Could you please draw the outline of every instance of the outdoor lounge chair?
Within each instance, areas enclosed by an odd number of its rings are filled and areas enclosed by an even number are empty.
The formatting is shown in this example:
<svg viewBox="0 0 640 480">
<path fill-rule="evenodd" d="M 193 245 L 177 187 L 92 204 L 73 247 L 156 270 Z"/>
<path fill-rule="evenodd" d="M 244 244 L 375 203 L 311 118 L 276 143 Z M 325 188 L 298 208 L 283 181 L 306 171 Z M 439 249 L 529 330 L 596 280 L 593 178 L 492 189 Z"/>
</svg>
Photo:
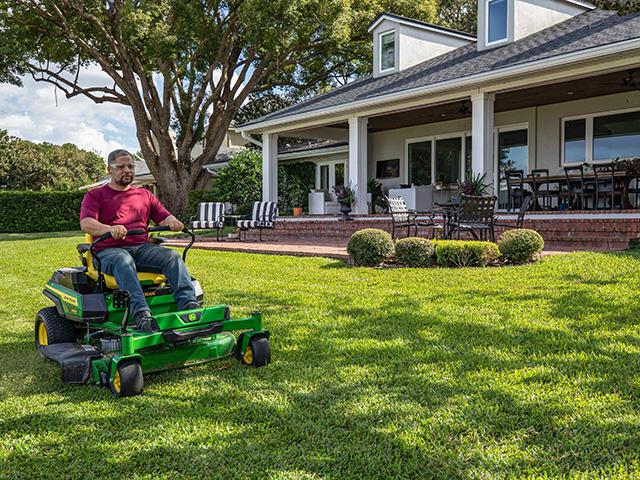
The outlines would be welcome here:
<svg viewBox="0 0 640 480">
<path fill-rule="evenodd" d="M 191 229 L 216 229 L 216 239 L 220 241 L 225 219 L 224 203 L 214 202 L 203 202 L 198 204 L 197 209 L 198 214 L 190 219 Z"/>
<path fill-rule="evenodd" d="M 243 232 L 245 233 L 245 242 L 247 238 L 247 233 L 249 229 L 259 229 L 259 240 L 262 241 L 262 230 L 266 228 L 273 229 L 275 225 L 278 211 L 277 203 L 273 202 L 253 202 L 251 219 L 245 220 L 238 220 L 237 225 L 240 229 L 240 240 Z"/>
<path fill-rule="evenodd" d="M 493 227 L 517 228 L 523 228 L 525 216 L 526 212 L 531 209 L 532 205 L 534 201 L 534 197 L 530 195 L 525 196 L 519 209 L 516 221 L 515 227 L 511 224 L 501 223 L 497 223 L 494 219 Z"/>
<path fill-rule="evenodd" d="M 392 224 L 392 239 L 396 238 L 395 233 L 398 228 L 407 228 L 407 237 L 411 236 L 411 228 L 414 228 L 414 235 L 418 236 L 418 228 L 432 228 L 432 239 L 439 235 L 435 233 L 443 231 L 443 226 L 435 222 L 433 213 L 424 213 L 429 217 L 425 222 L 424 220 L 418 221 L 417 219 L 418 213 L 412 210 L 409 210 L 403 197 L 388 197 L 384 197 L 388 206 L 389 213 L 391 214 Z"/>
</svg>

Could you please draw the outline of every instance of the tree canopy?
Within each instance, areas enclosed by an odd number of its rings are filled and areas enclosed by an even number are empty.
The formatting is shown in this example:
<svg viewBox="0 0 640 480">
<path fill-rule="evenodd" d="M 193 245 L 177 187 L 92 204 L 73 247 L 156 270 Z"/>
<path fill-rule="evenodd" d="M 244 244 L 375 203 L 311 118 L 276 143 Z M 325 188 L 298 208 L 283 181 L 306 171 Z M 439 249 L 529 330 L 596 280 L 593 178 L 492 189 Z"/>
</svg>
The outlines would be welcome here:
<svg viewBox="0 0 640 480">
<path fill-rule="evenodd" d="M 95 153 L 82 150 L 71 144 L 55 145 L 48 143 L 37 143 L 9 136 L 6 131 L 0 129 L 0 189 L 13 190 L 69 190 L 93 182 L 106 175 L 106 167 L 104 161 Z"/>
<path fill-rule="evenodd" d="M 437 0 L 220 0 L 209 2 L 195 2 L 191 0 L 107 0 L 100 2 L 89 0 L 0 0 L 0 45 L 7 41 L 14 47 L 9 54 L 2 48 L 0 66 L 8 80 L 16 80 L 16 74 L 22 71 L 30 72 L 37 81 L 53 83 L 69 97 L 83 95 L 97 103 L 113 102 L 129 106 L 135 119 L 137 138 L 146 162 L 157 181 L 161 199 L 178 214 L 186 208 L 187 190 L 201 187 L 206 179 L 201 166 L 213 161 L 234 115 L 250 96 L 274 90 L 314 92 L 369 71 L 371 52 L 367 25 L 379 13 L 386 11 L 434 22 L 437 14 Z M 113 80 L 110 85 L 85 84 L 81 69 L 90 64 L 97 64 Z M 197 155 L 191 154 L 200 141 L 207 147 Z"/>
</svg>

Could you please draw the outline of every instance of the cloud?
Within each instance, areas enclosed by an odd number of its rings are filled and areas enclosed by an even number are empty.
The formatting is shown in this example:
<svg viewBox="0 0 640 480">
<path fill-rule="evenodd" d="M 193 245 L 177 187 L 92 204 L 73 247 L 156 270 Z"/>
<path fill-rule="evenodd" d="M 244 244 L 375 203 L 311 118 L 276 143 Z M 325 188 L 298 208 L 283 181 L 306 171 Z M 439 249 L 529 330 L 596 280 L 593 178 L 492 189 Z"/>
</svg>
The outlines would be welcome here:
<svg viewBox="0 0 640 480">
<path fill-rule="evenodd" d="M 83 149 L 92 150 L 105 157 L 114 148 L 124 148 L 134 152 L 139 150 L 133 117 L 129 107 L 115 104 L 96 104 L 90 100 L 80 96 L 68 100 L 61 91 L 56 92 L 52 85 L 34 81 L 29 77 L 23 77 L 23 88 L 0 83 L 0 129 L 6 130 L 12 135 L 38 142 L 48 142 L 57 144 L 72 143 Z M 80 78 L 82 85 L 112 85 L 108 77 L 95 65 L 82 71 Z"/>
</svg>

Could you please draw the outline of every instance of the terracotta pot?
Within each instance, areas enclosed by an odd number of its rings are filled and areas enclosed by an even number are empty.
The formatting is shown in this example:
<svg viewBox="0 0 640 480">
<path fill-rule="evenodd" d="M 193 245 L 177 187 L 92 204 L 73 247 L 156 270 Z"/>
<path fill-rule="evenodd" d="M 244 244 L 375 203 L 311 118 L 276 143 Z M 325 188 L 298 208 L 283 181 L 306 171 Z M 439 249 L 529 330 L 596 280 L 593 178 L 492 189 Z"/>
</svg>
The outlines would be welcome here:
<svg viewBox="0 0 640 480">
<path fill-rule="evenodd" d="M 293 210 L 293 215 L 294 217 L 298 217 L 302 215 L 302 207 L 294 207 Z"/>
</svg>

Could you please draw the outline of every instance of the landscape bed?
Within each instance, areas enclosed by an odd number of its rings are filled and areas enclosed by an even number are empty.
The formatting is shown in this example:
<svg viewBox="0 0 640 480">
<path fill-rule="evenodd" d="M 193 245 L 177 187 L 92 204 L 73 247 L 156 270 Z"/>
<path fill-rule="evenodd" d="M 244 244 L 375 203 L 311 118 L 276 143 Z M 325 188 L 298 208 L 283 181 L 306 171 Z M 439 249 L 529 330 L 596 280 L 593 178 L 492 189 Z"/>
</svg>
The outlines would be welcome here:
<svg viewBox="0 0 640 480">
<path fill-rule="evenodd" d="M 208 303 L 228 303 L 239 316 L 259 309 L 272 333 L 273 362 L 267 369 L 246 369 L 232 360 L 148 376 L 143 396 L 114 400 L 106 389 L 62 385 L 56 365 L 44 362 L 33 348 L 33 317 L 48 302 L 40 291 L 54 268 L 78 264 L 75 246 L 83 237 L 73 232 L 55 235 L 0 235 L 0 478 L 395 478 L 497 478 L 523 476 L 637 477 L 640 473 L 640 339 L 639 316 L 640 252 L 609 254 L 583 253 L 549 257 L 527 266 L 484 269 L 413 268 L 393 269 L 351 268 L 333 260 L 205 251 L 191 251 L 188 265 L 201 283 Z"/>
</svg>

